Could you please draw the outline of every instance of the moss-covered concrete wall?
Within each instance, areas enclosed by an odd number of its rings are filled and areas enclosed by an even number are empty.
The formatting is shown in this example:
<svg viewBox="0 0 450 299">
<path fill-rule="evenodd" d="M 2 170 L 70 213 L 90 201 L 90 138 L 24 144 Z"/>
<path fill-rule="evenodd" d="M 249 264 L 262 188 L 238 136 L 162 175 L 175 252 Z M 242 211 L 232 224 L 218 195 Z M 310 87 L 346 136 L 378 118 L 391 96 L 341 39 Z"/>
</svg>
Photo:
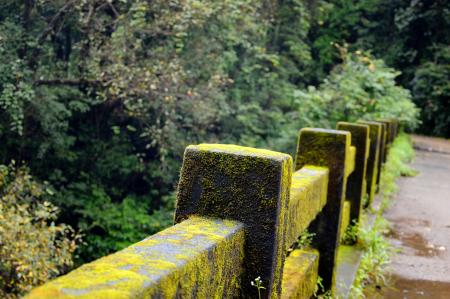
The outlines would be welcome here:
<svg viewBox="0 0 450 299">
<path fill-rule="evenodd" d="M 354 158 L 354 170 L 348 178 L 346 194 L 346 199 L 351 202 L 350 219 L 349 218 L 350 223 L 354 222 L 359 224 L 362 207 L 363 199 L 366 193 L 366 180 L 367 162 L 369 154 L 370 141 L 369 137 L 370 129 L 368 125 L 343 122 L 339 122 L 336 129 L 349 131 L 351 134 L 351 143 L 356 149 L 356 154 Z"/>
<path fill-rule="evenodd" d="M 234 298 L 239 297 L 242 269 L 244 238 L 244 225 L 236 221 L 193 217 L 188 220 L 165 230 L 123 250 L 85 265 L 34 290 L 24 298 L 31 299 L 51 298 L 72 299 L 94 298 L 98 299 L 175 298 Z"/>
<path fill-rule="evenodd" d="M 369 206 L 372 202 L 374 198 L 376 192 L 377 186 L 377 178 L 379 170 L 379 159 L 381 159 L 380 152 L 382 136 L 382 126 L 379 122 L 365 121 L 362 120 L 357 123 L 368 125 L 370 129 L 370 145 L 369 154 L 367 162 L 366 182 L 367 182 L 366 194 L 368 198 L 367 203 L 365 207 Z"/>
<path fill-rule="evenodd" d="M 318 276 L 319 252 L 316 250 L 307 248 L 309 249 L 298 249 L 291 252 L 285 263 L 283 273 L 282 291 L 281 298 L 286 299 L 308 299 L 313 296 L 317 283 Z"/>
<path fill-rule="evenodd" d="M 266 289 L 262 290 L 262 298 L 278 298 L 281 290 L 281 282 L 282 268 L 286 254 L 285 247 L 285 235 L 287 216 L 287 208 L 292 175 L 292 159 L 289 155 L 275 152 L 231 145 L 207 144 L 186 147 L 178 190 L 175 221 L 179 222 L 193 215 L 198 215 L 237 220 L 245 224 L 244 263 L 240 298 L 254 298 L 258 296 L 255 288 L 250 285 L 251 281 L 260 276 Z"/>
<path fill-rule="evenodd" d="M 388 122 L 361 121 L 357 124 L 340 122 L 337 130 L 307 129 L 300 130 L 294 175 L 292 157 L 282 153 L 232 145 L 204 144 L 186 147 L 177 196 L 176 225 L 123 250 L 83 266 L 32 291 L 26 298 L 255 298 L 259 297 L 257 290 L 250 283 L 260 275 L 264 288 L 261 292 L 262 298 L 310 298 L 314 291 L 318 276 L 323 279 L 323 286 L 335 294 L 335 268 L 340 238 L 351 221 L 359 218 L 363 196 L 368 193 L 371 200 L 374 196 L 384 148 L 383 143 L 396 134 L 397 129 L 395 121 L 389 121 L 391 131 L 384 130 Z M 306 229 L 315 234 L 312 245 L 315 249 L 289 249 Z"/>
<path fill-rule="evenodd" d="M 346 200 L 345 199 L 342 212 L 342 216 L 341 225 L 339 233 L 339 237 L 342 241 L 342 239 L 350 223 L 350 219 L 351 205 L 352 205 L 350 201 Z"/>
<path fill-rule="evenodd" d="M 381 131 L 380 150 L 378 162 L 377 172 L 376 185 L 377 185 L 376 192 L 380 191 L 379 190 L 379 187 L 381 175 L 382 165 L 386 162 L 389 143 L 388 137 L 387 126 L 385 123 L 376 121 L 378 122 L 377 123 L 381 124 Z"/>
<path fill-rule="evenodd" d="M 339 232 L 341 220 L 341 216 L 346 186 L 347 178 L 345 169 L 349 167 L 348 165 L 349 161 L 347 157 L 350 153 L 351 139 L 351 134 L 346 131 L 315 129 L 306 128 L 300 130 L 296 158 L 296 169 L 300 169 L 306 165 L 312 165 L 326 167 L 329 169 L 329 178 L 327 194 L 327 202 L 321 213 L 317 217 L 310 225 L 310 232 L 315 233 L 313 241 L 313 246 L 319 250 L 321 256 L 319 266 L 319 276 L 323 279 L 323 283 L 326 289 L 330 289 L 333 296 L 335 291 L 335 264 L 337 256 L 337 249 L 339 245 Z"/>
<path fill-rule="evenodd" d="M 322 210 L 326 203 L 327 198 L 328 178 L 329 171 L 326 167 L 305 166 L 294 173 L 290 190 L 290 198 L 288 212 L 288 224 L 286 240 L 286 248 L 289 248 L 292 244 L 296 242 L 301 233 L 307 229 L 310 223 L 315 219 L 317 214 Z"/>
</svg>

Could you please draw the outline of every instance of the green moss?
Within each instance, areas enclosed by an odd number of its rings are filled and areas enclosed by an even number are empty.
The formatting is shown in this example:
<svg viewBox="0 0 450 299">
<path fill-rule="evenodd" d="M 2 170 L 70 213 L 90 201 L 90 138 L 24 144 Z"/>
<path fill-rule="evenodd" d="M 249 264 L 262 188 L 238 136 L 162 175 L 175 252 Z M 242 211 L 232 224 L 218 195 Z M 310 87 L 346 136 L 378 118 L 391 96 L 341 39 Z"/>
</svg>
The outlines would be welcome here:
<svg viewBox="0 0 450 299">
<path fill-rule="evenodd" d="M 67 274 L 32 291 L 26 298 L 173 298 L 180 295 L 184 298 L 211 298 L 232 297 L 238 294 L 240 283 L 237 279 L 242 271 L 244 235 L 243 226 L 240 222 L 193 217 L 187 221 L 163 231 L 119 252 L 85 265 Z"/>
</svg>

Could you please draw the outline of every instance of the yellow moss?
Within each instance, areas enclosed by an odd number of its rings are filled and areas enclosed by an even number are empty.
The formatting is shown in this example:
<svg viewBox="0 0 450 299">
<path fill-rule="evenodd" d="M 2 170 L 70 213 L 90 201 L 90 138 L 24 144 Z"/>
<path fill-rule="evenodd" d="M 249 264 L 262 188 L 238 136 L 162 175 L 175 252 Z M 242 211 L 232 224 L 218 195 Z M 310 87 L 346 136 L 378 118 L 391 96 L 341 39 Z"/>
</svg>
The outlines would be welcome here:
<svg viewBox="0 0 450 299">
<path fill-rule="evenodd" d="M 202 252 L 197 259 L 192 259 L 192 257 L 180 255 L 181 258 L 186 261 L 182 271 L 176 271 L 162 278 L 158 287 L 151 290 L 147 295 L 157 297 L 161 294 L 165 298 L 173 298 L 177 297 L 184 298 L 228 298 L 236 296 L 236 290 L 239 289 L 240 283 L 238 280 L 241 270 L 240 266 L 243 259 L 243 249 L 244 235 L 242 229 L 237 236 L 227 242 L 221 242 L 214 248 L 212 252 Z M 237 245 L 239 249 L 237 256 L 232 257 L 233 250 Z M 236 267 L 236 271 L 230 274 L 226 269 L 230 267 Z M 217 257 L 211 265 L 211 256 Z M 180 289 L 178 285 L 183 282 L 184 287 Z M 216 283 L 214 287 L 211 286 L 212 279 Z M 229 226 L 232 221 L 227 221 Z M 232 264 L 236 263 L 237 267 Z"/>
<path fill-rule="evenodd" d="M 290 298 L 300 299 L 303 298 L 308 299 L 312 297 L 316 286 L 318 275 L 318 270 L 319 254 L 317 250 L 311 249 L 299 249 L 291 252 L 284 265 L 281 298 L 285 299 Z"/>
<path fill-rule="evenodd" d="M 186 148 L 189 149 L 194 149 L 203 151 L 214 152 L 221 152 L 225 153 L 246 155 L 253 156 L 270 158 L 274 158 L 278 160 L 283 160 L 290 156 L 286 154 L 269 150 L 263 149 L 259 149 L 229 144 L 200 144 L 198 145 L 191 145 Z"/>
<path fill-rule="evenodd" d="M 343 142 L 346 146 L 346 157 L 348 154 L 349 148 L 351 144 L 351 134 L 345 131 L 325 129 L 311 128 L 304 128 L 300 130 L 300 137 L 299 141 L 297 145 L 297 154 L 295 166 L 295 170 L 299 170 L 300 166 L 299 156 L 298 156 L 301 151 L 301 139 L 303 134 L 308 135 L 314 135 L 314 147 L 317 151 L 308 151 L 308 160 L 314 161 L 314 165 L 323 166 L 327 165 L 330 157 L 324 155 L 324 150 L 328 149 L 324 144 L 330 143 L 330 139 L 335 140 L 339 135 L 339 138 L 344 138 Z M 313 164 L 308 162 L 305 164 Z"/>
<path fill-rule="evenodd" d="M 367 164 L 367 171 L 366 175 L 367 185 L 367 189 L 366 191 L 369 198 L 368 204 L 370 205 L 374 198 L 376 190 L 379 164 L 382 158 L 381 154 L 382 138 L 382 124 L 374 122 L 366 121 L 358 121 L 358 123 L 369 125 L 370 129 L 370 139 L 369 156 Z"/>
<path fill-rule="evenodd" d="M 339 238 L 342 239 L 350 223 L 350 213 L 351 205 L 350 201 L 346 200 L 344 202 L 342 213 L 341 225 L 340 227 Z"/>
<path fill-rule="evenodd" d="M 274 267 L 274 271 L 273 286 L 272 291 L 269 297 L 272 298 L 279 298 L 281 291 L 282 276 L 283 266 L 285 260 L 286 252 L 285 248 L 286 236 L 287 232 L 286 231 L 288 224 L 288 211 L 290 195 L 290 188 L 292 180 L 292 175 L 293 163 L 292 159 L 289 155 L 287 159 L 283 159 L 282 171 L 281 188 L 281 197 L 280 201 L 281 207 L 279 207 L 279 216 L 276 227 L 278 228 L 276 235 L 277 240 L 276 257 L 277 264 Z"/>
<path fill-rule="evenodd" d="M 233 276 L 240 274 L 243 255 L 244 231 L 241 223 L 234 221 L 225 221 L 194 217 L 178 225 L 170 228 L 121 251 L 83 266 L 74 271 L 32 291 L 26 298 L 151 298 L 155 297 L 172 298 L 181 293 L 183 298 L 203 298 L 220 297 L 225 291 L 232 295 L 224 297 L 231 297 L 236 294 L 239 284 Z M 222 284 L 227 284 L 228 288 L 222 289 Z M 191 291 L 197 287 L 197 293 Z"/>
<path fill-rule="evenodd" d="M 328 168 L 312 166 L 307 165 L 300 170 L 294 173 L 290 190 L 290 199 L 288 211 L 289 215 L 286 248 L 289 248 L 297 239 L 302 232 L 309 226 L 310 222 L 314 220 L 316 216 L 326 204 L 326 197 L 328 185 Z"/>
<path fill-rule="evenodd" d="M 347 177 L 354 171 L 355 167 L 356 149 L 356 147 L 354 146 L 349 146 L 348 149 L 346 156 L 345 168 L 345 172 Z"/>
<path fill-rule="evenodd" d="M 246 246 L 246 268 L 243 277 L 246 282 L 243 288 L 244 297 L 255 291 L 249 284 L 256 276 L 261 276 L 267 288 L 264 295 L 270 298 L 278 298 L 280 290 L 281 278 L 281 269 L 285 254 L 284 246 L 290 182 L 292 177 L 292 158 L 288 155 L 271 151 L 249 148 L 233 145 L 202 144 L 190 146 L 186 149 L 180 181 L 178 196 L 178 206 L 175 221 L 180 221 L 191 215 L 207 215 L 240 220 L 247 225 Z M 255 238 L 254 235 L 261 235 L 261 238 Z"/>
</svg>

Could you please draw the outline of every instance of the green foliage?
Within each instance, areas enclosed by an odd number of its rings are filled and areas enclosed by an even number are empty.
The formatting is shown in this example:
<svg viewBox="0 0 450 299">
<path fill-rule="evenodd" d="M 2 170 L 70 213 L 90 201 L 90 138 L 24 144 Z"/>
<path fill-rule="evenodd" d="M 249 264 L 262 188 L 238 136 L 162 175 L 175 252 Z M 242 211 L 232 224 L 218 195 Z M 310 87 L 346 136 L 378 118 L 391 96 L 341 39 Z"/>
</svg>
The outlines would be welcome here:
<svg viewBox="0 0 450 299">
<path fill-rule="evenodd" d="M 300 249 L 308 247 L 310 247 L 312 243 L 312 241 L 315 235 L 315 233 L 311 233 L 307 230 L 306 230 L 302 232 L 303 233 L 299 236 L 298 240 L 294 246 L 295 249 Z"/>
<path fill-rule="evenodd" d="M 80 237 L 70 226 L 63 224 L 55 224 L 58 214 L 58 208 L 51 204 L 47 199 L 52 192 L 49 186 L 37 183 L 29 174 L 27 168 L 16 168 L 14 164 L 8 166 L 0 165 L 0 291 L 0 297 L 12 298 L 28 291 L 33 287 L 40 284 L 67 271 L 73 264 L 72 254 L 76 248 Z"/>
<path fill-rule="evenodd" d="M 335 121 L 377 116 L 400 116 L 405 124 L 416 126 L 416 110 L 410 102 L 409 92 L 395 85 L 396 71 L 385 66 L 382 61 L 361 53 L 343 55 L 328 43 L 341 41 L 324 35 L 333 33 L 331 27 L 341 22 L 340 28 L 353 28 L 370 0 L 353 7 L 354 2 L 338 1 L 179 0 L 131 1 L 25 1 L 5 0 L 0 3 L 0 155 L 3 164 L 13 159 L 26 163 L 32 174 L 53 186 L 55 195 L 50 200 L 62 209 L 58 220 L 82 229 L 86 237 L 78 252 L 81 263 L 121 248 L 171 224 L 174 204 L 174 192 L 184 149 L 188 145 L 202 142 L 229 143 L 293 152 L 298 129 L 305 126 L 334 127 Z M 331 73 L 319 87 L 304 87 L 322 80 L 332 68 Z M 346 11 L 356 11 L 348 19 Z"/>
<path fill-rule="evenodd" d="M 422 112 L 421 117 L 423 124 L 421 131 L 429 134 L 446 137 L 450 136 L 450 45 L 435 45 L 435 52 L 433 60 L 427 61 L 422 64 L 415 69 L 414 77 L 411 82 L 413 95 L 416 102 Z"/>
<path fill-rule="evenodd" d="M 411 138 L 402 132 L 394 141 L 390 149 L 386 164 L 385 165 L 382 170 L 380 182 L 383 198 L 382 203 L 382 211 L 389 205 L 390 199 L 398 190 L 395 180 L 401 176 L 413 176 L 417 175 L 417 171 L 410 167 L 407 163 L 413 160 L 415 156 L 415 153 L 413 148 Z"/>
<path fill-rule="evenodd" d="M 313 296 L 314 298 L 323 299 L 332 299 L 331 290 L 329 290 L 325 291 L 325 288 L 323 284 L 323 281 L 322 277 L 318 276 L 317 278 L 317 282 L 315 288 Z"/>
<path fill-rule="evenodd" d="M 448 101 L 450 94 L 448 88 L 449 64 L 448 45 L 450 41 L 450 1 L 414 0 L 329 0 L 320 5 L 325 16 L 324 21 L 314 26 L 313 48 L 319 71 L 326 74 L 340 58 L 333 49 L 333 43 L 348 43 L 352 50 L 362 49 L 370 51 L 383 60 L 390 66 L 399 69 L 401 73 L 397 80 L 403 86 L 412 90 L 413 101 L 422 109 L 423 126 L 417 128 L 419 132 L 449 137 L 448 126 Z"/>
<path fill-rule="evenodd" d="M 360 241 L 360 245 L 364 251 L 354 283 L 351 288 L 350 293 L 350 298 L 365 298 L 364 289 L 367 285 L 384 285 L 386 281 L 386 270 L 391 260 L 391 256 L 394 251 L 393 247 L 386 239 L 384 235 L 389 232 L 389 223 L 381 217 L 378 217 L 373 227 L 370 229 L 361 228 L 359 231 L 358 237 Z"/>
<path fill-rule="evenodd" d="M 31 85 L 26 79 L 30 74 L 25 61 L 16 55 L 14 55 L 14 47 L 17 47 L 17 42 L 24 42 L 17 39 L 19 35 L 23 34 L 22 28 L 11 22 L 5 22 L 0 24 L 0 107 L 3 114 L 5 114 L 6 122 L 0 126 L 0 131 L 10 130 L 22 136 L 25 114 L 24 108 L 34 100 L 34 91 Z"/>
<path fill-rule="evenodd" d="M 332 127 L 340 120 L 355 121 L 361 118 L 366 119 L 374 119 L 378 117 L 393 117 L 398 119 L 403 125 L 414 128 L 418 123 L 418 112 L 411 100 L 410 93 L 405 89 L 396 85 L 395 78 L 399 75 L 396 71 L 386 66 L 382 60 L 376 59 L 370 55 L 358 51 L 348 54 L 347 49 L 338 47 L 342 55 L 343 63 L 337 66 L 318 88 L 310 87 L 307 92 L 297 92 L 299 107 L 299 115 L 304 118 L 308 126 L 319 124 L 323 127 Z"/>
<path fill-rule="evenodd" d="M 358 236 L 359 232 L 359 228 L 358 223 L 356 223 L 353 221 L 346 229 L 343 236 L 342 235 L 341 243 L 347 245 L 352 245 L 356 243 Z"/>
<path fill-rule="evenodd" d="M 400 120 L 401 124 L 412 129 L 418 125 L 418 110 L 412 102 L 409 91 L 397 85 L 395 81 L 398 72 L 386 66 L 383 61 L 375 58 L 369 54 L 358 51 L 354 53 L 348 53 L 347 48 L 336 45 L 341 54 L 344 63 L 338 64 L 318 88 L 311 86 L 306 90 L 295 90 L 294 95 L 296 109 L 287 114 L 291 122 L 285 125 L 284 138 L 289 139 L 291 143 L 289 148 L 294 149 L 295 136 L 299 127 L 315 127 L 334 128 L 337 121 L 356 121 L 360 119 L 370 119 L 394 117 Z"/>
</svg>

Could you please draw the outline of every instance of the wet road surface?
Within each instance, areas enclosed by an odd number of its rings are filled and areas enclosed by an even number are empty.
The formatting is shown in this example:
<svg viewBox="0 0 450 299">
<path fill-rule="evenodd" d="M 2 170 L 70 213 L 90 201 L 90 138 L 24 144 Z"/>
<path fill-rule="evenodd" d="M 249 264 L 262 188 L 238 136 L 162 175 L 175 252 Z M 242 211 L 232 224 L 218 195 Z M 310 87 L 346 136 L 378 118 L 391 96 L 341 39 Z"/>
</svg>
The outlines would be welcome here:
<svg viewBox="0 0 450 299">
<path fill-rule="evenodd" d="M 401 178 L 398 182 L 400 189 L 390 209 L 386 212 L 385 216 L 392 225 L 392 232 L 388 239 L 400 251 L 392 258 L 390 287 L 381 289 L 374 292 L 373 298 L 399 298 L 412 299 L 417 298 L 450 299 L 450 145 L 450 141 L 425 138 L 421 136 L 418 140 L 421 150 L 416 150 L 416 159 L 411 166 L 420 172 L 415 178 Z M 437 146 L 439 146 L 438 150 L 432 150 Z"/>
</svg>

